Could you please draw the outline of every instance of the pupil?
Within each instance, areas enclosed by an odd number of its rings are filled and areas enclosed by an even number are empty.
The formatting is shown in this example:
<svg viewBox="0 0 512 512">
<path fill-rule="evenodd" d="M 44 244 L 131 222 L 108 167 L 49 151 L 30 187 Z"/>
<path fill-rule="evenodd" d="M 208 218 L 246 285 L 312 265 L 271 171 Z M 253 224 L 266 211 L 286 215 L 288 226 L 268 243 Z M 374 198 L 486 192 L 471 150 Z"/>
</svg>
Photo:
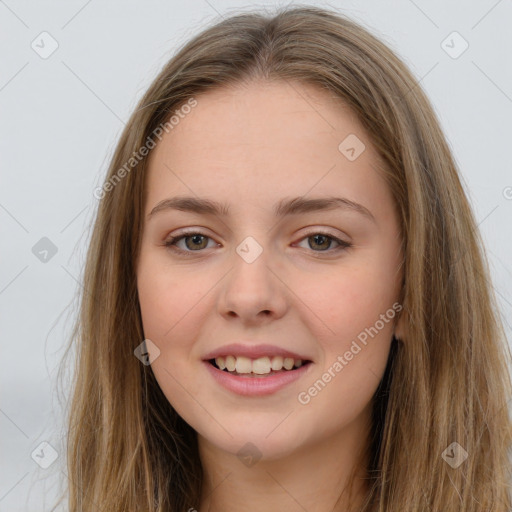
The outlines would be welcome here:
<svg viewBox="0 0 512 512">
<path fill-rule="evenodd" d="M 324 238 L 323 239 L 328 242 L 328 244 L 329 246 L 328 237 L 324 235 L 314 235 L 312 238 L 314 239 L 314 243 L 317 244 L 317 241 L 320 237 L 320 239 Z M 321 245 L 320 243 L 319 245 Z"/>
<path fill-rule="evenodd" d="M 204 235 L 195 235 L 187 237 L 188 239 L 192 239 L 192 243 L 196 249 L 199 247 L 196 242 L 198 242 L 200 245 L 200 239 L 205 237 L 202 236 Z"/>
</svg>

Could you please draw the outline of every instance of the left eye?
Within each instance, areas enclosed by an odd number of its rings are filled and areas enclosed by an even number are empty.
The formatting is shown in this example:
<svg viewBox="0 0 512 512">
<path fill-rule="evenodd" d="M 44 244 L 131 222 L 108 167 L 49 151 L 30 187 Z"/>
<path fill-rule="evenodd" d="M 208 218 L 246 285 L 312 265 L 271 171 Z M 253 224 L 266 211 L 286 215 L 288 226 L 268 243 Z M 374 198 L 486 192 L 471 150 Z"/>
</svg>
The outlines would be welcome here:
<svg viewBox="0 0 512 512">
<path fill-rule="evenodd" d="M 315 246 L 323 247 L 320 251 L 313 251 L 316 252 L 326 252 L 331 246 L 332 241 L 339 245 L 333 250 L 336 251 L 352 247 L 350 243 L 328 234 L 319 232 L 320 233 L 313 233 L 306 236 L 303 240 L 307 240 L 310 247 Z M 313 241 L 311 244 L 311 239 Z M 326 245 L 329 247 L 325 247 Z"/>
<path fill-rule="evenodd" d="M 164 244 L 166 247 L 183 252 L 197 252 L 203 249 L 207 248 L 207 242 L 205 245 L 205 241 L 211 238 L 198 232 L 192 232 L 188 233 L 184 233 L 176 237 L 173 237 L 167 240 Z M 316 232 L 305 236 L 302 240 L 307 240 L 308 242 L 309 248 L 313 249 L 314 246 L 320 247 L 320 250 L 314 250 L 314 252 L 328 252 L 331 248 L 332 241 L 339 245 L 332 252 L 345 249 L 353 246 L 350 243 L 333 236 L 326 233 Z M 185 249 L 178 246 L 177 243 L 183 240 L 185 243 Z"/>
</svg>

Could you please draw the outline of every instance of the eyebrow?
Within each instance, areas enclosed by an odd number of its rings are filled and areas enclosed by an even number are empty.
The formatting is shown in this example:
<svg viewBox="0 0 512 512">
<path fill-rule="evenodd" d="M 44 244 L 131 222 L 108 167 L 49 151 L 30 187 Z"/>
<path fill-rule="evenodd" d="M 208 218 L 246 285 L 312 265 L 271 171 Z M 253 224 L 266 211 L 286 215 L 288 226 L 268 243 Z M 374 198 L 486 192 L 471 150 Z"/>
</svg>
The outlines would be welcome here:
<svg viewBox="0 0 512 512">
<path fill-rule="evenodd" d="M 328 197 L 307 199 L 303 197 L 297 197 L 295 198 L 286 198 L 277 203 L 274 209 L 274 213 L 275 217 L 281 217 L 301 214 L 319 211 L 328 211 L 336 209 L 341 209 L 350 211 L 354 211 L 363 215 L 376 224 L 375 217 L 367 208 L 360 204 L 346 198 L 334 197 Z M 148 215 L 148 219 L 153 217 L 157 213 L 165 210 L 172 209 L 200 214 L 208 214 L 218 216 L 229 216 L 229 205 L 225 203 L 221 203 L 208 199 L 193 197 L 179 196 L 160 201 L 151 211 Z"/>
</svg>

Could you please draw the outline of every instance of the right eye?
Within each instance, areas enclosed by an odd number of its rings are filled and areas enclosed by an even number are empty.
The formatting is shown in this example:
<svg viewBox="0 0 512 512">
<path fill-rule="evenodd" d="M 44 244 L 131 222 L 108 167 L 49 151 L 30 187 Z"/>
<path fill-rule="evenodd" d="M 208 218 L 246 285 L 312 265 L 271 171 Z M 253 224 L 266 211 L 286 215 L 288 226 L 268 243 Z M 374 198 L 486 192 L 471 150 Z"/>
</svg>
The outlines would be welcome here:
<svg viewBox="0 0 512 512">
<path fill-rule="evenodd" d="M 213 240 L 209 237 L 199 232 L 195 231 L 190 231 L 188 232 L 184 232 L 177 236 L 171 238 L 165 241 L 164 245 L 171 250 L 184 253 L 197 252 L 203 249 L 207 248 L 204 241 L 208 239 Z M 185 242 L 185 248 L 179 248 L 176 244 L 184 239 Z"/>
</svg>

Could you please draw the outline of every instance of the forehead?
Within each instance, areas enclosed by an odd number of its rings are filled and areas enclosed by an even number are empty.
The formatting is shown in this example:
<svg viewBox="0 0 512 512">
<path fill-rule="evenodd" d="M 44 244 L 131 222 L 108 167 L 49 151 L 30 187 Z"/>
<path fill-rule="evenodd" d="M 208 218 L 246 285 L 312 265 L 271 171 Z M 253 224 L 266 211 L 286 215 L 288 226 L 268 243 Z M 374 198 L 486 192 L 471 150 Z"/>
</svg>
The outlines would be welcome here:
<svg viewBox="0 0 512 512">
<path fill-rule="evenodd" d="M 213 198 L 242 206 L 253 204 L 263 205 L 268 200 L 270 206 L 285 196 L 303 196 L 309 193 L 318 196 L 347 192 L 353 200 L 370 202 L 389 195 L 377 170 L 381 163 L 378 155 L 360 122 L 352 110 L 328 92 L 312 85 L 287 82 L 259 82 L 213 90 L 196 97 L 197 105 L 186 114 L 181 115 L 178 123 L 168 132 L 151 152 L 147 185 L 148 209 L 157 201 L 174 194 L 194 195 Z"/>
</svg>

